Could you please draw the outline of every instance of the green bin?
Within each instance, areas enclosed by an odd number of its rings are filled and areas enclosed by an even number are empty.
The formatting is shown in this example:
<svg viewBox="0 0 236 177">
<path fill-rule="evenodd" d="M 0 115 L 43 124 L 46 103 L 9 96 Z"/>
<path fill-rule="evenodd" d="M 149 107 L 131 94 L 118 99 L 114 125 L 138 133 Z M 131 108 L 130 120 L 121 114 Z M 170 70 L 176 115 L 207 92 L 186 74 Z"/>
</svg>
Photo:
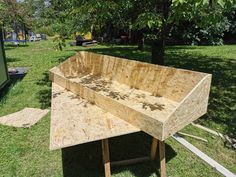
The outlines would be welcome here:
<svg viewBox="0 0 236 177">
<path fill-rule="evenodd" d="M 0 89 L 4 87 L 3 86 L 7 83 L 9 79 L 7 67 L 5 54 L 3 42 L 2 30 L 0 28 Z"/>
</svg>

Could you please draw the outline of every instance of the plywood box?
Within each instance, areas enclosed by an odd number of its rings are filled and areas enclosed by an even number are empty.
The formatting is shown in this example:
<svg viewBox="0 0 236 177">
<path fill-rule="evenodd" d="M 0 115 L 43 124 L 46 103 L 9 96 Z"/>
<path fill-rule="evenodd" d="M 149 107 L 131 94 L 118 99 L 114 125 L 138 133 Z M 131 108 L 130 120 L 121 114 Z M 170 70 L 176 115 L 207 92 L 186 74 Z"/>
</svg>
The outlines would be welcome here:
<svg viewBox="0 0 236 177">
<path fill-rule="evenodd" d="M 52 85 L 52 94 L 51 117 L 50 140 L 50 149 L 53 150 L 95 141 L 109 138 L 132 133 L 141 131 L 139 129 L 131 125 L 125 121 L 103 110 L 97 106 L 78 96 L 54 83 Z"/>
<path fill-rule="evenodd" d="M 58 66 L 50 69 L 50 79 L 57 84 L 89 101 L 90 103 L 95 104 L 102 109 L 126 121 L 132 125 L 160 140 L 164 140 L 174 133 L 206 113 L 207 109 L 211 78 L 210 74 L 203 73 L 150 64 L 142 62 L 135 61 L 83 51 L 68 59 Z"/>
</svg>

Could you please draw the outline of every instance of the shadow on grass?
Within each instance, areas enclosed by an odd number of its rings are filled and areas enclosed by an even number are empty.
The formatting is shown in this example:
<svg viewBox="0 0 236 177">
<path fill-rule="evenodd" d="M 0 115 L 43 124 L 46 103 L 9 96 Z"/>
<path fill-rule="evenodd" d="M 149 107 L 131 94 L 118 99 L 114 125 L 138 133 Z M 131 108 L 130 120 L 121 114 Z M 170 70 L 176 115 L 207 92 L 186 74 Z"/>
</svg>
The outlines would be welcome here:
<svg viewBox="0 0 236 177">
<path fill-rule="evenodd" d="M 37 94 L 37 97 L 41 105 L 41 109 L 45 109 L 50 107 L 51 105 L 51 81 L 49 80 L 49 76 L 48 72 L 44 72 L 46 73 L 43 73 L 43 78 L 40 80 L 36 82 L 36 84 L 43 87 Z"/>
<path fill-rule="evenodd" d="M 4 44 L 4 48 L 5 50 L 9 50 L 17 48 L 22 48 L 30 46 L 27 44 L 20 43 L 20 45 L 18 46 L 12 43 L 7 43 L 9 42 L 5 43 Z"/>
<path fill-rule="evenodd" d="M 84 177 L 95 177 L 104 176 L 104 171 L 102 159 L 102 154 L 101 141 L 94 142 L 85 144 L 62 149 L 63 171 L 64 177 L 73 177 L 77 176 Z M 149 155 L 151 142 L 151 137 L 144 133 L 136 133 L 109 139 L 110 152 L 111 161 L 121 160 Z M 126 177 L 128 173 L 138 177 L 148 177 L 155 173 L 159 174 L 159 162 L 157 157 L 156 160 L 132 165 L 111 167 L 112 174 L 117 174 L 122 173 Z M 177 154 L 171 147 L 167 145 L 166 147 L 167 161 L 173 158 Z"/>
<path fill-rule="evenodd" d="M 15 85 L 23 79 L 24 78 L 11 78 L 9 82 L 0 90 L 0 103 L 2 100 L 3 102 L 6 95 L 7 95 L 14 86 Z"/>
<path fill-rule="evenodd" d="M 126 58 L 134 60 L 146 62 L 150 62 L 150 56 L 147 54 L 151 52 L 149 52 L 149 48 L 144 48 L 147 50 L 141 51 L 135 49 L 137 48 L 130 46 L 126 46 L 128 47 L 122 46 L 112 46 L 108 48 L 92 48 L 87 50 L 89 51 L 106 55 L 111 55 L 117 57 Z"/>
<path fill-rule="evenodd" d="M 212 121 L 218 124 L 223 126 L 225 133 L 235 138 L 236 134 L 235 102 L 236 98 L 235 86 L 236 76 L 236 64 L 235 59 L 228 59 L 213 57 L 205 56 L 200 54 L 194 53 L 187 53 L 183 50 L 170 49 L 167 54 L 167 65 L 181 68 L 204 72 L 212 74 L 212 81 L 211 90 L 208 109 L 208 114 L 204 115 L 202 119 L 198 119 L 200 123 L 208 124 Z"/>
<path fill-rule="evenodd" d="M 18 58 L 6 57 L 7 63 L 20 61 L 21 59 Z"/>
<path fill-rule="evenodd" d="M 211 123 L 212 121 L 219 125 L 225 133 L 232 137 L 236 137 L 236 126 L 235 107 L 236 93 L 235 89 L 236 71 L 236 64 L 235 59 L 228 59 L 217 57 L 213 57 L 207 56 L 195 51 L 195 49 L 200 49 L 205 47 L 185 46 L 171 46 L 167 47 L 165 59 L 166 65 L 181 68 L 203 72 L 209 73 L 213 75 L 212 82 L 210 97 L 209 102 L 208 113 L 201 118 L 199 122 L 206 125 Z M 135 50 L 135 47 L 129 46 L 114 46 L 109 48 L 97 48 L 89 49 L 89 51 L 113 56 L 126 58 L 134 60 L 149 62 L 151 57 L 150 48 L 146 48 L 142 51 Z"/>
</svg>

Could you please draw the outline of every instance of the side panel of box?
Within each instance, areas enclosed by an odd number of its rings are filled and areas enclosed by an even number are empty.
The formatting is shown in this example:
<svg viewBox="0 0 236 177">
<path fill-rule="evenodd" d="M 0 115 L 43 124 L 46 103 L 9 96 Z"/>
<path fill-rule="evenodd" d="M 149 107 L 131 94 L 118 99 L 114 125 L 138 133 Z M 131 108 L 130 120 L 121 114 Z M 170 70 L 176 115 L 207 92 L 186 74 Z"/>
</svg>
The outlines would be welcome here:
<svg viewBox="0 0 236 177">
<path fill-rule="evenodd" d="M 147 63 L 124 59 L 116 57 L 92 53 L 90 52 L 79 52 L 75 56 L 71 57 L 64 62 L 59 66 L 61 71 L 64 75 L 64 76 L 69 78 L 76 77 L 80 77 L 84 75 L 89 74 L 101 76 L 110 80 L 114 80 L 120 83 L 125 84 L 133 88 L 135 88 L 149 92 L 157 96 L 163 96 L 174 101 L 180 102 L 195 86 L 206 74 L 190 71 L 156 65 L 154 65 Z"/>
<path fill-rule="evenodd" d="M 207 108 L 210 89 L 211 80 L 211 76 L 210 74 L 206 76 L 198 83 L 198 84 L 187 96 L 170 116 L 164 124 L 164 131 L 162 139 L 166 139 L 167 138 L 184 127 L 190 123 L 203 115 L 207 112 Z"/>
</svg>

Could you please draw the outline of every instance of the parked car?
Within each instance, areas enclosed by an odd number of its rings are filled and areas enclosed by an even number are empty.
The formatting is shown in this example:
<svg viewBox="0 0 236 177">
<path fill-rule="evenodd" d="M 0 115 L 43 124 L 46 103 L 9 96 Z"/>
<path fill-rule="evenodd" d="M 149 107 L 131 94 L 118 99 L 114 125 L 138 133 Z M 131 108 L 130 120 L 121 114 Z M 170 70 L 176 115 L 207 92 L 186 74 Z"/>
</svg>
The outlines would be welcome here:
<svg viewBox="0 0 236 177">
<path fill-rule="evenodd" d="M 41 34 L 36 34 L 36 38 L 39 42 L 41 39 L 42 41 Z"/>
<path fill-rule="evenodd" d="M 39 35 L 32 32 L 30 34 L 29 41 L 40 41 L 41 40 L 41 36 L 39 33 Z"/>
</svg>

